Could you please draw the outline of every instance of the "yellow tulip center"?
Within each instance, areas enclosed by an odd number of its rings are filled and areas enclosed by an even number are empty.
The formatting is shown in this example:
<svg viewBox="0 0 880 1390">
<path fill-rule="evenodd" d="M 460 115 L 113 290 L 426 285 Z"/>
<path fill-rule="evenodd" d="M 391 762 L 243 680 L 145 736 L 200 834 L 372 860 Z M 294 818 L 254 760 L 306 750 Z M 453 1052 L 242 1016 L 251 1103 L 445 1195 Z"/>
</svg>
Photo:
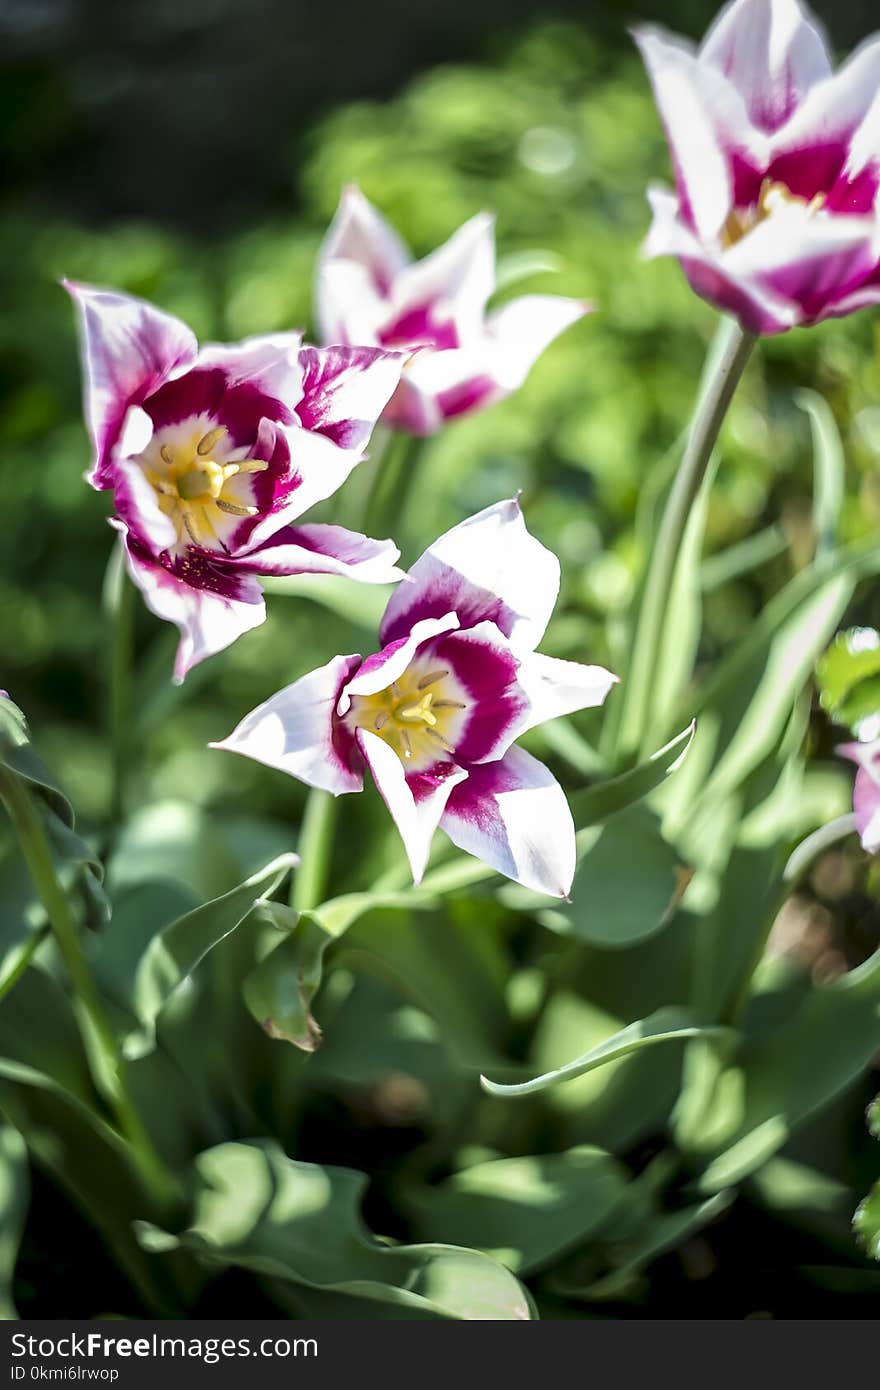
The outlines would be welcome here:
<svg viewBox="0 0 880 1390">
<path fill-rule="evenodd" d="M 461 693 L 446 668 L 426 670 L 411 666 L 391 685 L 376 694 L 353 696 L 347 720 L 351 727 L 366 729 L 382 738 L 408 767 L 427 767 L 443 754 L 454 752 L 453 740 L 467 702 L 453 697 Z"/>
<path fill-rule="evenodd" d="M 786 208 L 799 207 L 804 209 L 808 215 L 814 215 L 822 210 L 826 201 L 826 194 L 820 193 L 809 199 L 793 193 L 785 183 L 765 178 L 761 185 L 757 202 L 753 207 L 742 209 L 731 209 L 721 234 L 722 245 L 726 249 L 736 244 L 757 226 Z"/>
<path fill-rule="evenodd" d="M 186 537 L 196 545 L 210 547 L 222 543 L 222 519 L 224 514 L 239 517 L 255 516 L 259 509 L 243 502 L 231 492 L 229 485 L 234 478 L 266 470 L 270 466 L 263 460 L 252 460 L 219 462 L 212 456 L 225 441 L 228 433 L 225 427 L 219 426 L 204 432 L 199 428 L 183 441 L 167 439 L 163 442 L 155 442 L 142 458 L 145 476 L 157 492 L 160 509 L 174 521 L 181 541 Z"/>
</svg>

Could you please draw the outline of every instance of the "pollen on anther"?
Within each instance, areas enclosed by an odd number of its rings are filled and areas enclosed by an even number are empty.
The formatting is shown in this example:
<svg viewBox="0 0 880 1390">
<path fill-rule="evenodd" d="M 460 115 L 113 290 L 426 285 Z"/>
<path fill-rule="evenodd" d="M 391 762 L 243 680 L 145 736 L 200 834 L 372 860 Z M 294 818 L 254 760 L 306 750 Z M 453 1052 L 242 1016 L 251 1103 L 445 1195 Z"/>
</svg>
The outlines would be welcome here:
<svg viewBox="0 0 880 1390">
<path fill-rule="evenodd" d="M 254 506 L 247 506 L 230 503 L 224 499 L 216 497 L 215 502 L 216 506 L 222 511 L 229 514 L 242 517 L 251 517 L 258 514 L 258 508 Z"/>
<path fill-rule="evenodd" d="M 225 436 L 227 432 L 226 428 L 222 426 L 218 426 L 205 434 L 199 441 L 197 448 L 198 456 L 205 457 L 211 453 L 219 441 Z"/>
<path fill-rule="evenodd" d="M 380 732 L 388 722 L 391 716 L 388 711 L 383 711 L 375 718 L 374 727 L 376 732 Z"/>
</svg>

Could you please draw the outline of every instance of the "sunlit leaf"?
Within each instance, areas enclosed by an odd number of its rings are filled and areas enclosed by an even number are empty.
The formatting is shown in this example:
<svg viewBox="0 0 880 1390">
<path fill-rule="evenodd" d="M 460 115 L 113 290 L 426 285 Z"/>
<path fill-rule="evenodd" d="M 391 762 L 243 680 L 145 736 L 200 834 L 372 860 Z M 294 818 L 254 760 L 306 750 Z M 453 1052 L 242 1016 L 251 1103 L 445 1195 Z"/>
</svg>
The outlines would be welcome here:
<svg viewBox="0 0 880 1390">
<path fill-rule="evenodd" d="M 880 1032 L 880 951 L 866 962 L 830 984 L 812 987 L 791 1016 L 772 1031 L 759 1033 L 751 1039 L 738 1060 L 740 1102 L 732 1130 L 720 1144 L 716 1137 L 699 1183 L 701 1190 L 708 1193 L 742 1180 L 781 1147 L 798 1125 L 825 1107 L 860 1076 L 874 1057 Z"/>
<path fill-rule="evenodd" d="M 57 873 L 68 892 L 74 889 L 86 921 L 91 925 L 105 920 L 109 914 L 109 906 L 102 887 L 103 867 L 97 853 L 76 833 L 73 807 L 33 748 L 27 722 L 21 710 L 4 694 L 0 693 L 0 765 L 21 779 L 39 810 Z"/>
<path fill-rule="evenodd" d="M 814 470 L 813 526 L 818 554 L 825 554 L 837 542 L 840 516 L 845 492 L 845 458 L 838 428 L 832 411 L 825 398 L 812 390 L 800 390 L 796 399 L 809 416 L 813 440 Z"/>
<path fill-rule="evenodd" d="M 818 662 L 816 672 L 822 705 L 838 723 L 849 726 L 855 730 L 861 721 L 875 715 L 880 707 L 880 634 L 874 628 L 861 627 L 838 633 Z"/>
<path fill-rule="evenodd" d="M 409 1201 L 420 1233 L 428 1238 L 471 1245 L 485 1251 L 519 1274 L 529 1274 L 585 1240 L 608 1222 L 616 1205 L 626 1200 L 629 1176 L 619 1163 L 599 1148 L 579 1145 L 562 1153 L 500 1159 L 470 1166 Z"/>
<path fill-rule="evenodd" d="M 367 1180 L 364 1175 L 345 1168 L 320 1166 L 289 1159 L 274 1141 L 246 1144 L 226 1143 L 205 1152 L 197 1160 L 193 1223 L 178 1238 L 141 1223 L 140 1234 L 145 1248 L 159 1250 L 187 1247 L 213 1266 L 241 1266 L 268 1277 L 321 1290 L 422 1311 L 422 1316 L 471 1320 L 531 1318 L 528 1298 L 516 1279 L 499 1264 L 477 1251 L 446 1245 L 388 1245 L 380 1243 L 364 1226 L 359 1210 Z"/>
<path fill-rule="evenodd" d="M 547 906 L 547 898 L 515 886 L 500 889 L 498 897 L 508 906 L 533 912 L 542 924 L 559 933 L 604 947 L 627 947 L 650 936 L 663 927 L 690 880 L 677 852 L 664 840 L 657 818 L 643 806 L 635 805 L 617 813 L 599 825 L 581 831 L 578 836 L 578 862 L 569 902 Z M 638 875 L 632 875 L 632 864 L 638 864 Z"/>
<path fill-rule="evenodd" d="M 137 967 L 134 989 L 134 1004 L 142 1027 L 126 1039 L 125 1052 L 128 1057 L 138 1056 L 153 1045 L 157 1017 L 170 997 L 192 973 L 207 954 L 246 919 L 261 898 L 274 892 L 297 861 L 296 855 L 286 855 L 278 859 L 228 893 L 195 909 L 165 927 L 151 939 Z"/>
<path fill-rule="evenodd" d="M 561 1067 L 526 1082 L 515 1084 L 503 1084 L 490 1081 L 486 1076 L 481 1077 L 481 1085 L 490 1094 L 505 1097 L 516 1097 L 535 1093 L 573 1079 L 630 1053 L 664 1042 L 677 1042 L 698 1037 L 727 1035 L 728 1030 L 719 1027 L 700 1025 L 688 1008 L 677 1006 L 669 1006 L 658 1010 L 650 1017 L 629 1025 L 581 1056 Z"/>
<path fill-rule="evenodd" d="M 266 903 L 254 910 L 253 926 L 266 925 L 278 934 L 278 941 L 245 979 L 243 987 L 245 1001 L 254 1018 L 271 1038 L 287 1041 L 307 1052 L 313 1051 L 320 1043 L 321 1031 L 311 1012 L 311 1003 L 321 983 L 323 955 L 333 938 L 308 914 L 300 915 L 282 904 Z"/>
<path fill-rule="evenodd" d="M 576 825 L 585 826 L 596 824 L 617 812 L 643 799 L 679 767 L 686 756 L 694 738 L 695 726 L 692 722 L 686 729 L 636 767 L 614 778 L 573 794 L 569 799 Z"/>
</svg>

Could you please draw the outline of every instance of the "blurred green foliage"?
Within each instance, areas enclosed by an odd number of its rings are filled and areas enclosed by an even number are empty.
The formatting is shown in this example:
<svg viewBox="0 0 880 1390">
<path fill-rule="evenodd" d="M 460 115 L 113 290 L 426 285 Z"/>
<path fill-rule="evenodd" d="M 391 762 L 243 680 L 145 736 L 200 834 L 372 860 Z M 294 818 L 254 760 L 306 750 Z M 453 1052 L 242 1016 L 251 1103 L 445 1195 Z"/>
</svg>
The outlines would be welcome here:
<svg viewBox="0 0 880 1390">
<path fill-rule="evenodd" d="M 762 344 L 731 414 L 708 504 L 695 666 L 701 727 L 687 771 L 651 807 L 591 808 L 574 905 L 539 909 L 510 889 L 399 897 L 401 848 L 371 795 L 346 799 L 332 865 L 333 896 L 364 888 L 386 870 L 390 894 L 380 902 L 344 905 L 352 920 L 321 989 L 321 957 L 341 926 L 317 912 L 278 942 L 279 923 L 260 916 L 245 930 L 216 931 L 198 989 L 186 977 L 199 952 L 163 954 L 200 909 L 296 843 L 304 791 L 286 778 L 207 749 L 257 702 L 338 651 L 372 651 L 383 595 L 361 590 L 355 603 L 321 580 L 277 584 L 266 623 L 174 689 L 169 681 L 175 633 L 138 610 L 132 813 L 107 855 L 114 921 L 95 956 L 126 1028 L 153 1042 L 161 1007 L 161 1049 L 139 1051 L 134 1074 L 165 1152 L 182 1168 L 199 1150 L 192 1226 L 172 1238 L 157 1220 L 131 1236 L 135 1200 L 123 1184 L 97 1220 L 106 1247 L 71 1307 L 44 1281 L 49 1222 L 32 1215 L 20 1263 L 19 1305 L 53 1314 L 96 1310 L 107 1248 L 126 1270 L 137 1306 L 166 1307 L 149 1254 L 173 1255 L 192 1282 L 188 1308 L 222 1313 L 226 1287 L 192 1271 L 193 1253 L 261 1276 L 238 1309 L 343 1316 L 461 1315 L 460 1281 L 474 1279 L 475 1305 L 523 1316 L 523 1290 L 499 1267 L 461 1250 L 462 1268 L 433 1241 L 474 1243 L 517 1273 L 536 1273 L 543 1316 L 592 1316 L 591 1307 L 664 1313 L 684 1296 L 715 1315 L 822 1306 L 835 1296 L 814 1269 L 840 1265 L 846 1291 L 877 1289 L 850 1236 L 851 1212 L 871 1183 L 875 1149 L 860 1123 L 878 1008 L 875 887 L 852 844 L 802 887 L 795 950 L 778 935 L 743 1060 L 719 1072 L 716 1054 L 667 1042 L 587 1072 L 532 1104 L 479 1096 L 475 1070 L 521 1082 L 601 1047 L 616 1029 L 688 997 L 695 973 L 707 1009 L 725 995 L 757 936 L 776 846 L 848 809 L 852 771 L 829 757 L 842 698 L 837 647 L 824 662 L 823 707 L 797 704 L 825 626 L 880 626 L 877 586 L 809 589 L 814 546 L 812 420 L 799 391 L 819 391 L 843 440 L 846 472 L 838 539 L 860 542 L 880 526 L 880 328 L 866 315 Z M 529 525 L 563 560 L 563 595 L 543 650 L 624 669 L 628 613 L 645 561 L 653 507 L 669 476 L 716 321 L 671 263 L 642 262 L 646 183 L 669 175 L 663 135 L 639 63 L 605 51 L 581 27 L 546 25 L 525 36 L 495 65 L 427 72 L 393 101 L 343 107 L 309 137 L 300 214 L 198 239 L 139 224 L 96 228 L 38 218 L 23 201 L 6 206 L 0 334 L 4 562 L 0 574 L 1 682 L 26 711 L 37 744 L 91 831 L 106 841 L 109 787 L 104 690 L 109 621 L 100 599 L 111 542 L 107 497 L 89 491 L 72 312 L 56 282 L 61 274 L 138 293 L 185 318 L 209 340 L 310 324 L 314 256 L 343 184 L 356 180 L 422 255 L 483 206 L 496 210 L 504 295 L 538 289 L 590 298 L 598 309 L 550 348 L 516 397 L 429 440 L 396 534 L 408 563 L 439 532 L 481 507 L 522 488 Z M 284 1210 L 230 1231 L 215 1192 L 238 1181 L 312 1184 L 340 1243 L 348 1239 L 363 1184 L 337 1164 L 369 1174 L 368 1226 L 406 1243 L 393 1254 L 358 1229 L 357 1267 L 387 1290 L 365 1314 L 357 1274 L 316 1258 L 311 1227 Z M 95 1173 L 116 1183 L 110 1151 L 85 1172 L 85 1125 L 77 1106 L 14 1087 L 13 1122 L 37 1129 L 39 1162 L 82 1206 Z M 70 1093 L 88 1101 L 90 1087 L 51 953 L 6 999 L 5 1044 L 28 1013 L 57 1020 L 29 1064 L 39 1069 L 69 1048 Z M 533 741 L 570 786 L 602 769 L 597 717 Z M 820 994 L 810 923 L 819 920 L 854 977 Z M 370 479 L 369 463 L 323 514 L 353 524 Z M 325 1038 L 312 1056 L 263 1034 L 254 1019 L 271 1009 L 278 1034 L 314 1040 L 313 1008 Z M 642 871 L 639 899 L 618 914 L 614 893 L 636 846 Z M 25 1188 L 13 1139 L 0 1197 L 18 1213 Z M 755 1275 L 753 1252 L 769 1242 L 785 1277 Z M 682 913 L 683 857 L 701 868 Z M 677 1158 L 662 1148 L 672 1109 Z M 757 616 L 792 578 L 766 622 Z M 694 1131 L 694 1106 L 713 1127 Z M 764 1031 L 786 1025 L 765 1050 Z"/>
</svg>

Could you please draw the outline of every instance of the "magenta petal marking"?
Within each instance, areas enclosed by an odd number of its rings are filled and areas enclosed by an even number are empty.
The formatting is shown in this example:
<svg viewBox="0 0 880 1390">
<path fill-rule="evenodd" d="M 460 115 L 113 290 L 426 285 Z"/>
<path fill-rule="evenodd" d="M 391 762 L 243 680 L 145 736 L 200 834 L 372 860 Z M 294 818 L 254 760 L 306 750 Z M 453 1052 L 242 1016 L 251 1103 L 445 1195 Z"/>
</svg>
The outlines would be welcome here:
<svg viewBox="0 0 880 1390">
<path fill-rule="evenodd" d="M 524 750 L 514 746 L 499 761 L 467 767 L 467 779 L 453 789 L 440 825 L 456 845 L 508 877 L 535 890 L 557 897 L 567 897 L 574 875 L 576 852 L 574 825 L 564 793 L 547 768 Z"/>
<path fill-rule="evenodd" d="M 197 368 L 166 384 L 143 402 L 157 429 L 203 413 L 211 416 L 227 429 L 237 446 L 251 445 L 255 440 L 263 417 L 286 424 L 291 423 L 294 417 L 291 410 L 279 400 L 265 394 L 255 381 L 231 382 L 223 367 Z"/>
<path fill-rule="evenodd" d="M 80 309 L 86 416 L 95 448 L 95 462 L 88 480 L 98 489 L 112 487 L 114 479 L 114 453 L 125 418 L 131 405 L 141 405 L 146 397 L 195 358 L 198 344 L 190 329 L 175 318 L 134 297 L 64 281 L 64 285 Z"/>
<path fill-rule="evenodd" d="M 456 741 L 455 756 L 463 762 L 478 762 L 503 752 L 514 736 L 528 707 L 526 698 L 516 679 L 519 664 L 494 624 L 481 623 L 478 627 L 454 633 L 437 641 L 431 649 L 430 662 L 440 668 L 448 668 L 465 692 L 462 697 L 469 704 L 467 721 Z"/>
<path fill-rule="evenodd" d="M 300 355 L 303 378 L 303 397 L 297 407 L 297 415 L 306 429 L 326 436 L 339 447 L 348 451 L 359 451 L 366 446 L 376 422 L 397 386 L 404 361 L 402 355 L 375 348 L 337 346 L 322 349 L 304 348 Z"/>
</svg>

